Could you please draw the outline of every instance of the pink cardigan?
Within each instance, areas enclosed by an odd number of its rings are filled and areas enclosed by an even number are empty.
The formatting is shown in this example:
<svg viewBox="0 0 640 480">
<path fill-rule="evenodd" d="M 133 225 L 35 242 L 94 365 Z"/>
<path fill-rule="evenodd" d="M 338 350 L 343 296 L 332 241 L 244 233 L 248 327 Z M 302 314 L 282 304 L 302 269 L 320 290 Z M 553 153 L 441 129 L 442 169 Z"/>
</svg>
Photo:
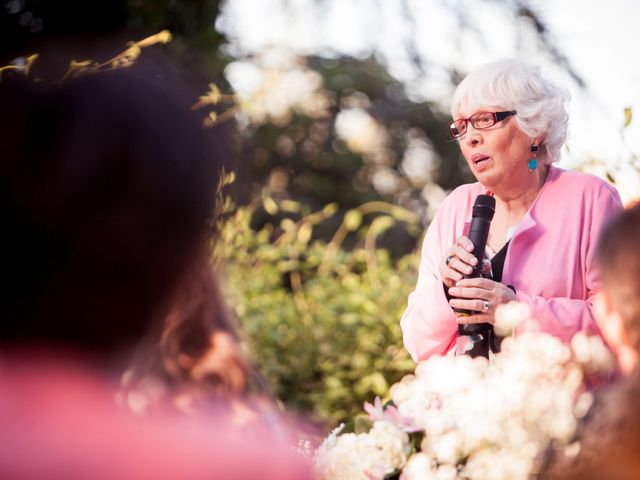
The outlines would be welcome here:
<svg viewBox="0 0 640 480">
<path fill-rule="evenodd" d="M 521 221 L 509 245 L 504 265 L 502 282 L 515 287 L 517 301 L 528 303 L 540 331 L 553 334 L 566 342 L 580 330 L 598 331 L 591 313 L 592 299 L 600 284 L 594 261 L 595 246 L 603 223 L 623 207 L 616 189 L 595 176 L 565 170 L 552 166 L 542 189 L 534 203 Z M 443 201 L 427 231 L 423 244 L 416 290 L 409 296 L 408 305 L 401 322 L 405 347 L 416 362 L 433 355 L 450 353 L 455 343 L 457 328 L 456 318 L 446 299 L 441 278 L 438 272 L 438 264 L 457 237 L 468 231 L 473 204 L 477 195 L 487 191 L 480 183 L 459 186 Z"/>
</svg>

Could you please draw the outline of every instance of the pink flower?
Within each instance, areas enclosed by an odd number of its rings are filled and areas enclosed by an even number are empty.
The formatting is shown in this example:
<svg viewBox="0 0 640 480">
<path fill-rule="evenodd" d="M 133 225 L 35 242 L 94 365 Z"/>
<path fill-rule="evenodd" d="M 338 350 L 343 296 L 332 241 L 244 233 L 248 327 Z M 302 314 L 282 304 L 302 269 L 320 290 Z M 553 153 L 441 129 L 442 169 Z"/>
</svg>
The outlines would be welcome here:
<svg viewBox="0 0 640 480">
<path fill-rule="evenodd" d="M 369 418 L 372 422 L 381 421 L 386 421 L 394 425 L 404 432 L 409 433 L 415 432 L 421 430 L 421 428 L 413 425 L 411 419 L 401 416 L 397 408 L 393 405 L 389 404 L 385 407 L 382 403 L 380 397 L 376 396 L 373 404 L 365 401 L 364 410 L 368 413 Z"/>
</svg>

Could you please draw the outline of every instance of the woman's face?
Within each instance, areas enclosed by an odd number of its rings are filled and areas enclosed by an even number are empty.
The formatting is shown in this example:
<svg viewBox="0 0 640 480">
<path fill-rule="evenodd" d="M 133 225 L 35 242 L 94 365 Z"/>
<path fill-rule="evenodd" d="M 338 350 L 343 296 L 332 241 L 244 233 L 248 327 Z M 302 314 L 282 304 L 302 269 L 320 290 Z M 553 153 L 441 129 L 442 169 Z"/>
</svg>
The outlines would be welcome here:
<svg viewBox="0 0 640 480">
<path fill-rule="evenodd" d="M 458 140 L 463 155 L 476 179 L 486 187 L 490 189 L 497 186 L 507 190 L 511 186 L 515 187 L 530 174 L 527 163 L 532 154 L 530 148 L 533 143 L 529 136 L 519 129 L 513 116 L 510 116 L 486 129 L 478 130 L 468 123 L 466 133 Z M 479 107 L 468 111 L 459 111 L 457 118 L 466 118 L 478 112 L 494 112 L 508 110 L 504 108 L 488 107 Z"/>
</svg>

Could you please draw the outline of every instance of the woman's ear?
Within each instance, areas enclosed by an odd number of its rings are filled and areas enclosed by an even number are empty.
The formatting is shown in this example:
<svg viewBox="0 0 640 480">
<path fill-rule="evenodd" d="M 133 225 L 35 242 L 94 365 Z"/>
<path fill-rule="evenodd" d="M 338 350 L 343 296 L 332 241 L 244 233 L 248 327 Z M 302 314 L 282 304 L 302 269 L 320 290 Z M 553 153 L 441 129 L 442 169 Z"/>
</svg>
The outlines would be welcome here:
<svg viewBox="0 0 640 480">
<path fill-rule="evenodd" d="M 543 134 L 532 139 L 532 145 L 536 145 L 540 146 L 544 141 L 545 139 L 545 135 Z"/>
</svg>

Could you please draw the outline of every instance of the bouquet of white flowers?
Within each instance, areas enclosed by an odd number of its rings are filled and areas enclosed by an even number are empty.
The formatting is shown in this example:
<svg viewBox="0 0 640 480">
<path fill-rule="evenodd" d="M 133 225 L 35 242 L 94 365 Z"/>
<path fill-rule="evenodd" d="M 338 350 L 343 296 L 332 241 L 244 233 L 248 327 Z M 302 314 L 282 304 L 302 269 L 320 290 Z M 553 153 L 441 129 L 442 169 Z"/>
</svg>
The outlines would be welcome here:
<svg viewBox="0 0 640 480">
<path fill-rule="evenodd" d="M 611 355 L 599 338 L 578 334 L 569 347 L 554 337 L 539 333 L 526 333 L 504 339 L 500 352 L 489 362 L 483 358 L 433 356 L 418 365 L 414 375 L 409 375 L 390 388 L 390 401 L 384 406 L 378 397 L 373 404 L 364 404 L 373 426 L 368 433 L 341 433 L 342 426 L 332 432 L 317 450 L 314 457 L 317 477 L 324 480 L 379 480 L 398 477 L 402 480 L 505 479 L 529 479 L 539 471 L 544 453 L 550 448 L 565 449 L 568 454 L 577 453 L 578 445 L 572 443 L 578 419 L 588 412 L 592 397 L 583 387 L 584 375 L 611 371 L 615 364 Z M 514 303 L 501 307 L 497 314 L 497 329 L 513 326 L 529 315 L 526 305 Z"/>
</svg>

